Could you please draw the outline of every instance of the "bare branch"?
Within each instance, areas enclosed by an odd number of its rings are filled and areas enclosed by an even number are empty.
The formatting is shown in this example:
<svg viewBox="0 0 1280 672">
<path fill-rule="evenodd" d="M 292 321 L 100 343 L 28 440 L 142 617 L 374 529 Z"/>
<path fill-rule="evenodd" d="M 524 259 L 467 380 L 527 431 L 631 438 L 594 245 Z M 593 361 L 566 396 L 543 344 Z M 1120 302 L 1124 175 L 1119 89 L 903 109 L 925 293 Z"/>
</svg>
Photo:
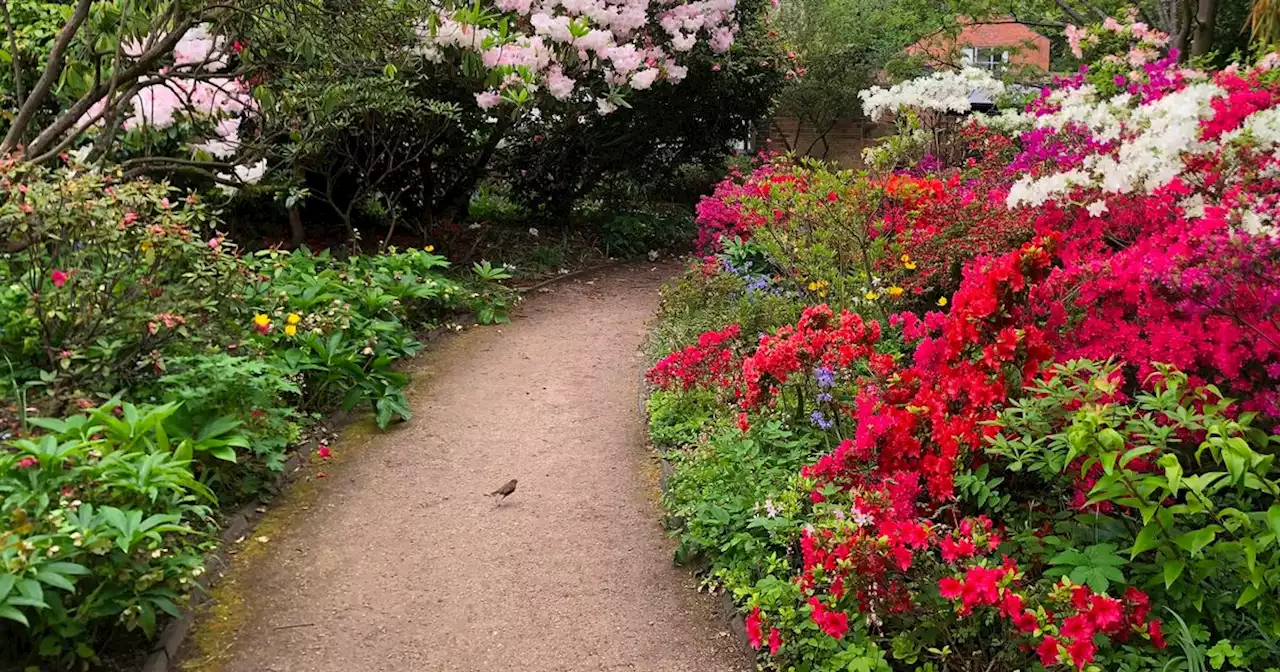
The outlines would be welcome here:
<svg viewBox="0 0 1280 672">
<path fill-rule="evenodd" d="M 3 141 L 0 141 L 0 155 L 7 154 L 16 148 L 39 107 L 42 105 L 62 71 L 68 46 L 89 14 L 93 0 L 78 0 L 71 17 L 63 27 L 55 41 L 45 68 L 31 93 L 19 110 Z"/>
<path fill-rule="evenodd" d="M 1055 4 L 1073 21 L 1078 25 L 1082 26 L 1088 24 L 1089 22 L 1086 18 L 1071 7 L 1063 0 L 1054 0 Z"/>
</svg>

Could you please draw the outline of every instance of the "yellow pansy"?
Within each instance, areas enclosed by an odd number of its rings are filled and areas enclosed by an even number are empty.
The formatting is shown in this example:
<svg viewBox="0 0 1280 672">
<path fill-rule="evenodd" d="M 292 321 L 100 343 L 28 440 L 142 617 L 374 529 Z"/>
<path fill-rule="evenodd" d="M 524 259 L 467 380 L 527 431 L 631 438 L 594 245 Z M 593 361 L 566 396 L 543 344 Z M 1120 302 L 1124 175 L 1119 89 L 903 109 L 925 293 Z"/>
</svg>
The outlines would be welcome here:
<svg viewBox="0 0 1280 672">
<path fill-rule="evenodd" d="M 947 305 L 948 301 L 946 297 L 940 297 L 936 302 L 939 307 L 944 307 Z"/>
<path fill-rule="evenodd" d="M 285 326 L 284 332 L 286 335 L 291 337 L 297 335 L 297 328 L 294 324 L 289 324 Z"/>
<path fill-rule="evenodd" d="M 296 313 L 290 313 L 287 317 L 286 321 L 288 325 L 296 325 L 300 323 L 301 317 Z"/>
<path fill-rule="evenodd" d="M 910 255 L 905 253 L 900 257 L 900 261 L 904 263 L 910 263 L 911 261 Z"/>
<path fill-rule="evenodd" d="M 259 327 L 267 327 L 270 323 L 270 319 L 268 315 L 262 314 L 256 314 L 253 320 L 254 324 Z"/>
<path fill-rule="evenodd" d="M 887 289 L 887 293 L 891 296 L 896 297 L 900 296 L 904 293 L 904 289 L 900 287 L 896 286 L 892 286 Z"/>
<path fill-rule="evenodd" d="M 917 265 L 913 262 L 909 261 L 904 264 L 904 268 L 908 270 L 915 270 Z"/>
<path fill-rule="evenodd" d="M 867 291 L 864 296 L 869 301 L 873 301 L 879 298 L 879 294 L 873 291 Z"/>
<path fill-rule="evenodd" d="M 426 252 L 431 253 L 435 251 L 435 247 L 432 245 L 427 245 L 424 249 Z"/>
</svg>

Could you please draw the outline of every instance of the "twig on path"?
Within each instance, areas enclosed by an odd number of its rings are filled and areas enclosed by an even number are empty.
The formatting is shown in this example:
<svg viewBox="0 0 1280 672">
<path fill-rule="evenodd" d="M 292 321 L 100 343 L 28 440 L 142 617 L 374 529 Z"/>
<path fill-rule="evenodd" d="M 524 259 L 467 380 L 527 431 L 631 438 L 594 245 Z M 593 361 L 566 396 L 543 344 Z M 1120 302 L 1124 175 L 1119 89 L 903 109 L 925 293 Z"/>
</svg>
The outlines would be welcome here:
<svg viewBox="0 0 1280 672">
<path fill-rule="evenodd" d="M 274 627 L 273 630 L 279 630 L 290 629 L 294 628 L 315 626 L 315 623 L 300 623 L 298 624 L 287 625 Z"/>
<path fill-rule="evenodd" d="M 548 279 L 527 287 L 518 287 L 514 290 L 520 293 L 527 293 L 557 282 L 586 274 L 595 271 L 603 270 L 614 266 L 618 264 L 615 260 L 607 263 L 594 266 L 582 269 Z"/>
</svg>

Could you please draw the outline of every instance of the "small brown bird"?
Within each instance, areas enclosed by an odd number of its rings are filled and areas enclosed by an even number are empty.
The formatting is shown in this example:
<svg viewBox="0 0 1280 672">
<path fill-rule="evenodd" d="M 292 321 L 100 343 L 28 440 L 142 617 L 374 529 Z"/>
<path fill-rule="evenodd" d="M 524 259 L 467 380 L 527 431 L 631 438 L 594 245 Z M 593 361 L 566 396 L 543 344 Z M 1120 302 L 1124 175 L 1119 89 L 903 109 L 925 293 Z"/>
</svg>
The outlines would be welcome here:
<svg viewBox="0 0 1280 672">
<path fill-rule="evenodd" d="M 498 500 L 500 502 L 510 495 L 516 490 L 517 484 L 517 479 L 512 479 L 498 489 L 489 494 L 489 496 L 501 496 Z"/>
</svg>

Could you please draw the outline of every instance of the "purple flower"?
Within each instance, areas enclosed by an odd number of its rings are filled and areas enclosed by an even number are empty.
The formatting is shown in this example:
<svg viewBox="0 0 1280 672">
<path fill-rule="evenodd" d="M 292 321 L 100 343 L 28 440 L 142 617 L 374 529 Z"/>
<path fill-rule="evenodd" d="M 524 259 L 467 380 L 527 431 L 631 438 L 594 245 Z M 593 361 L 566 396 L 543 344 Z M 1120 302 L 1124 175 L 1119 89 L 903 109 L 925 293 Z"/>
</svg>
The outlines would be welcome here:
<svg viewBox="0 0 1280 672">
<path fill-rule="evenodd" d="M 817 402 L 822 403 L 830 403 L 833 399 L 832 394 L 825 392 L 821 392 L 816 398 Z"/>
<path fill-rule="evenodd" d="M 817 381 L 819 388 L 825 390 L 831 388 L 835 383 L 835 375 L 832 369 L 828 367 L 819 367 L 814 370 L 814 375 Z"/>
<path fill-rule="evenodd" d="M 832 428 L 832 422 L 825 417 L 820 410 L 814 410 L 810 416 L 813 424 L 821 429 L 826 430 Z"/>
</svg>

